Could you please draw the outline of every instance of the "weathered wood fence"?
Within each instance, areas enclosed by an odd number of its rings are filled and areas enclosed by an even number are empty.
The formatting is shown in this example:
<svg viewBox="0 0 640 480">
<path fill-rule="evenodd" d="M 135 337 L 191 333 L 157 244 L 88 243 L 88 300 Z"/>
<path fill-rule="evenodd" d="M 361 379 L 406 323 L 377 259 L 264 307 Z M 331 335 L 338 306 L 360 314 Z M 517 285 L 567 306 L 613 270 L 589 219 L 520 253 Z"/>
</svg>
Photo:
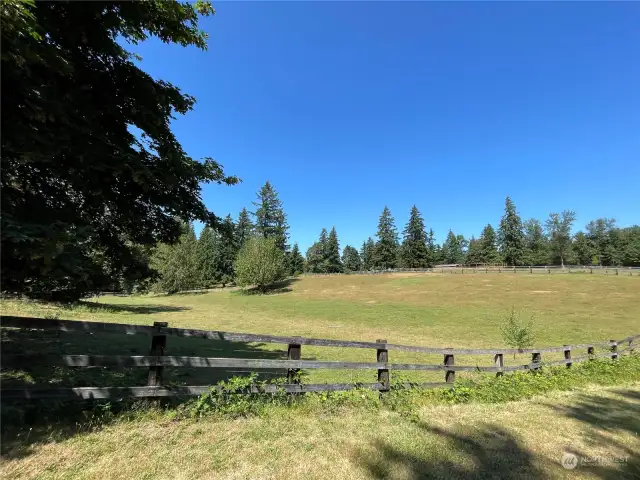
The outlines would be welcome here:
<svg viewBox="0 0 640 480">
<path fill-rule="evenodd" d="M 310 276 L 351 275 L 370 275 L 392 273 L 421 273 L 466 274 L 478 273 L 495 274 L 570 274 L 574 273 L 589 274 L 599 274 L 619 276 L 640 276 L 640 267 L 611 267 L 569 265 L 561 266 L 498 266 L 494 265 L 490 266 L 476 265 L 444 265 L 427 268 L 403 268 L 379 270 L 374 270 L 338 273 L 306 273 L 303 275 Z"/>
<path fill-rule="evenodd" d="M 211 390 L 211 385 L 164 387 L 162 380 L 164 367 L 272 369 L 287 369 L 288 384 L 279 385 L 257 385 L 250 388 L 247 393 L 272 393 L 282 389 L 290 393 L 347 390 L 358 387 L 382 391 L 390 390 L 390 371 L 440 371 L 445 375 L 442 382 L 411 384 L 423 388 L 450 387 L 454 385 L 456 372 L 465 371 L 493 373 L 498 376 L 515 371 L 534 371 L 544 366 L 563 365 L 569 368 L 575 363 L 602 357 L 616 360 L 622 353 L 632 353 L 640 335 L 635 335 L 622 339 L 583 344 L 527 349 L 468 349 L 410 346 L 393 344 L 384 339 L 373 342 L 350 341 L 252 334 L 177 328 L 169 327 L 167 322 L 154 322 L 154 326 L 8 316 L 0 316 L 1 326 L 22 329 L 42 329 L 75 332 L 138 334 L 151 336 L 150 355 L 2 355 L 2 366 L 22 366 L 36 363 L 77 368 L 82 367 L 139 367 L 148 368 L 147 386 L 54 388 L 46 386 L 1 390 L 1 399 L 6 400 L 42 398 L 75 399 L 118 399 L 128 397 L 164 397 L 198 395 Z M 171 356 L 165 355 L 169 336 L 201 338 L 219 341 L 275 343 L 288 345 L 288 356 L 287 360 L 205 357 Z M 377 370 L 377 382 L 362 384 L 301 384 L 297 381 L 299 369 L 340 369 Z M 301 359 L 303 345 L 313 346 L 370 349 L 376 351 L 375 362 L 319 361 Z M 411 364 L 389 363 L 389 350 L 442 355 L 442 364 Z M 456 364 L 456 360 L 465 355 L 487 355 L 492 357 L 493 366 L 465 365 Z M 504 366 L 504 355 L 531 354 L 531 362 L 523 365 Z M 563 353 L 564 359 L 543 363 L 543 353 Z M 596 348 L 605 349 L 604 353 L 595 353 Z M 581 350 L 584 355 L 572 356 Z"/>
</svg>

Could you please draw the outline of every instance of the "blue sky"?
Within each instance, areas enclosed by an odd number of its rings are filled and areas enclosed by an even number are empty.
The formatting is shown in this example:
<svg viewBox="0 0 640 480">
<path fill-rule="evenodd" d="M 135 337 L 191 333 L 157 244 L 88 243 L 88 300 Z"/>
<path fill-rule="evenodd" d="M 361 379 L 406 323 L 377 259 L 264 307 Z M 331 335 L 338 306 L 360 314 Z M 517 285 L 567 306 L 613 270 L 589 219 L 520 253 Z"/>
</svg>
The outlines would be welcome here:
<svg viewBox="0 0 640 480">
<path fill-rule="evenodd" d="M 134 49 L 143 56 L 142 67 L 155 77 L 170 81 L 198 99 L 194 111 L 174 122 L 175 133 L 191 157 L 211 156 L 223 164 L 227 173 L 242 177 L 243 183 L 235 187 L 204 186 L 203 197 L 208 207 L 218 215 L 237 214 L 243 206 L 250 207 L 260 186 L 269 178 L 277 189 L 289 219 L 291 240 L 298 241 L 303 252 L 316 240 L 322 227 L 336 226 L 342 246 L 357 245 L 375 234 L 378 218 L 385 204 L 390 207 L 400 232 L 414 203 L 441 242 L 450 228 L 467 236 L 478 235 L 487 222 L 497 225 L 502 214 L 505 196 L 511 196 L 523 218 L 545 218 L 550 211 L 577 210 L 577 228 L 600 216 L 615 217 L 622 226 L 640 222 L 640 3 L 541 3 L 215 2 L 217 14 L 200 25 L 210 34 L 208 52 L 168 45 L 152 39 Z"/>
</svg>

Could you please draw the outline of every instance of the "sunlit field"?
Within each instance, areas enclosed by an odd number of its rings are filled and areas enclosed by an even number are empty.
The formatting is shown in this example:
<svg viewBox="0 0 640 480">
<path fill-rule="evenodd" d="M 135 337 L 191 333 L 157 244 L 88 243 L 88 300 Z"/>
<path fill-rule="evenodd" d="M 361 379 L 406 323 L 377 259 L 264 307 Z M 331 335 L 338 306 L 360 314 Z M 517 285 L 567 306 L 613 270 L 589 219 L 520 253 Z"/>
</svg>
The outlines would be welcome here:
<svg viewBox="0 0 640 480">
<path fill-rule="evenodd" d="M 450 275 L 413 273 L 406 274 L 303 277 L 289 281 L 269 295 L 249 295 L 233 289 L 220 290 L 197 294 L 118 296 L 104 296 L 92 299 L 72 308 L 61 308 L 14 301 L 3 301 L 3 314 L 26 315 L 151 325 L 155 321 L 167 321 L 169 326 L 240 332 L 366 341 L 385 339 L 390 343 L 424 346 L 470 348 L 506 347 L 499 330 L 513 307 L 522 320 L 532 322 L 535 335 L 535 346 L 550 346 L 620 338 L 640 332 L 640 277 L 575 274 L 564 275 L 480 274 Z M 169 337 L 167 347 L 168 355 L 193 355 L 280 358 L 286 353 L 286 345 L 214 343 L 204 340 Z M 67 341 L 64 353 L 84 353 L 88 342 L 94 353 L 147 354 L 148 338 L 118 336 L 117 340 L 105 342 L 96 337 L 88 339 L 86 335 L 77 342 Z M 302 359 L 375 361 L 375 350 L 302 346 Z M 375 381 L 375 371 L 308 371 L 308 382 L 341 381 Z M 169 371 L 167 379 L 184 384 L 208 383 L 220 374 L 206 369 L 183 369 L 173 377 Z M 389 351 L 389 362 L 442 363 L 441 356 Z M 460 356 L 455 364 L 491 365 L 492 358 Z M 440 380 L 440 373 L 411 373 L 411 379 Z M 521 354 L 517 359 L 504 357 L 506 364 L 527 362 L 530 358 Z M 547 354 L 543 360 L 559 359 L 559 355 Z M 54 342 L 49 342 L 47 348 L 54 348 Z"/>
</svg>

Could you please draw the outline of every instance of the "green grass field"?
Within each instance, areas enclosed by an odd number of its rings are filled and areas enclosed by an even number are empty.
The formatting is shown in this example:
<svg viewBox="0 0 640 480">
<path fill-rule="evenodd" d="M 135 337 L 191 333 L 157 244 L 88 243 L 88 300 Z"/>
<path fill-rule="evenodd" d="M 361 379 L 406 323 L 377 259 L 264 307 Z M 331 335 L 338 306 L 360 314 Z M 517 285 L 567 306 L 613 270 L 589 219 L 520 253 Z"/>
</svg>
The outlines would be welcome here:
<svg viewBox="0 0 640 480">
<path fill-rule="evenodd" d="M 211 417 L 198 421 L 172 419 L 168 414 L 149 412 L 128 420 L 114 420 L 93 431 L 52 427 L 32 439 L 28 428 L 2 441 L 13 444 L 3 451 L 0 474 L 4 478 L 275 478 L 286 476 L 396 479 L 439 478 L 638 478 L 640 451 L 640 386 L 634 378 L 627 383 L 616 387 L 594 386 L 511 403 L 454 405 L 423 405 L 410 416 L 386 409 L 372 410 L 358 404 L 328 412 L 306 406 L 272 408 L 264 416 L 235 419 Z M 272 295 L 248 295 L 232 290 L 169 296 L 103 296 L 69 308 L 7 300 L 2 303 L 2 314 L 152 325 L 153 321 L 168 321 L 170 326 L 229 331 L 368 341 L 384 338 L 393 343 L 439 347 L 504 347 L 499 328 L 512 307 L 526 320 L 533 316 L 537 347 L 620 338 L 640 332 L 640 279 L 636 277 L 581 275 L 469 275 L 397 274 L 298 278 Z M 3 329 L 2 349 L 8 353 L 146 354 L 149 348 L 148 336 L 98 335 Z M 27 368 L 23 371 L 2 369 L 3 388 L 43 382 L 74 386 L 145 385 L 145 370 Z M 272 358 L 284 358 L 286 345 L 237 343 L 168 337 L 167 354 Z M 303 359 L 374 361 L 376 353 L 369 350 L 302 346 Z M 203 369 L 166 369 L 165 379 L 168 384 L 208 384 L 238 372 Z M 375 381 L 375 371 L 310 371 L 306 382 Z M 565 451 L 581 456 L 602 456 L 607 462 L 566 470 L 558 462 Z M 390 351 L 390 362 L 442 363 L 442 357 Z M 491 364 L 493 358 L 456 356 L 456 364 Z M 442 380 L 439 373 L 414 375 L 411 379 Z M 529 360 L 524 356 L 504 359 L 507 364 Z"/>
<path fill-rule="evenodd" d="M 60 308 L 31 303 L 3 301 L 3 314 L 27 315 L 151 325 L 155 321 L 168 321 L 170 326 L 241 332 L 367 341 L 383 338 L 392 343 L 439 347 L 505 347 L 499 330 L 506 316 L 513 307 L 524 321 L 533 318 L 537 346 L 549 346 L 619 338 L 640 332 L 640 278 L 623 276 L 561 275 L 479 275 L 392 274 L 318 277 L 301 277 L 272 295 L 248 295 L 232 290 L 169 296 L 103 296 L 71 308 Z M 269 344 L 241 344 L 169 337 L 166 354 L 263 358 L 284 358 L 287 345 Z M 147 354 L 148 338 L 113 335 L 95 336 L 65 334 L 62 354 Z M 302 359 L 375 361 L 375 352 L 368 350 L 303 346 Z M 4 350 L 29 348 L 38 352 L 61 352 L 57 333 L 46 332 L 39 338 L 23 338 L 19 332 L 4 335 Z M 206 384 L 233 373 L 198 369 L 168 370 L 165 379 L 174 384 Z M 375 381 L 375 371 L 307 371 L 307 382 Z M 390 362 L 442 363 L 441 356 L 390 351 Z M 146 372 L 130 370 L 109 380 L 122 385 L 142 384 Z M 105 380 L 80 372 L 76 375 L 60 378 L 60 382 L 88 385 Z M 455 360 L 460 365 L 492 365 L 493 358 L 462 356 Z M 411 380 L 440 381 L 440 374 L 425 372 L 408 375 Z M 525 363 L 530 359 L 522 355 L 515 359 L 505 357 L 505 363 Z M 548 354 L 543 360 L 558 360 L 562 354 Z M 57 374 L 48 370 L 40 373 L 44 378 Z"/>
</svg>

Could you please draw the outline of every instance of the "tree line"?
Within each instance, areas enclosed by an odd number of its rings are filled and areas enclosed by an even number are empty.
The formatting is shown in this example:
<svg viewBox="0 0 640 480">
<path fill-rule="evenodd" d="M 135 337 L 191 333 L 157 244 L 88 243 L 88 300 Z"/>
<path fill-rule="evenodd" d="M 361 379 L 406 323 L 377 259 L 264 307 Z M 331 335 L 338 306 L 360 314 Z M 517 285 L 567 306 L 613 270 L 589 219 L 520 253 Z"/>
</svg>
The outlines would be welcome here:
<svg viewBox="0 0 640 480">
<path fill-rule="evenodd" d="M 433 229 L 427 229 L 422 214 L 415 205 L 411 209 L 408 222 L 399 235 L 390 209 L 385 206 L 379 219 L 375 238 L 369 237 L 358 249 L 348 244 L 341 251 L 337 230 L 322 228 L 318 240 L 302 255 L 296 242 L 290 249 L 287 218 L 276 191 L 268 181 L 258 193 L 253 214 L 243 209 L 235 222 L 229 215 L 225 218 L 219 231 L 206 226 L 197 240 L 191 226 L 185 225 L 185 230 L 177 244 L 159 246 L 153 255 L 151 263 L 161 275 L 154 288 L 163 292 L 230 284 L 236 280 L 235 267 L 243 245 L 251 238 L 270 239 L 281 254 L 274 270 L 280 272 L 275 279 L 307 273 L 335 273 L 404 268 L 426 268 L 441 264 L 476 265 L 562 265 L 566 264 L 640 266 L 640 227 L 618 228 L 614 219 L 602 218 L 589 222 L 584 231 L 572 232 L 576 214 L 571 211 L 550 214 L 544 223 L 536 219 L 521 220 L 513 201 L 507 196 L 502 218 L 496 228 L 487 223 L 478 237 L 467 238 L 450 230 L 442 244 L 435 242 Z M 252 263 L 245 258 L 243 265 Z"/>
</svg>

